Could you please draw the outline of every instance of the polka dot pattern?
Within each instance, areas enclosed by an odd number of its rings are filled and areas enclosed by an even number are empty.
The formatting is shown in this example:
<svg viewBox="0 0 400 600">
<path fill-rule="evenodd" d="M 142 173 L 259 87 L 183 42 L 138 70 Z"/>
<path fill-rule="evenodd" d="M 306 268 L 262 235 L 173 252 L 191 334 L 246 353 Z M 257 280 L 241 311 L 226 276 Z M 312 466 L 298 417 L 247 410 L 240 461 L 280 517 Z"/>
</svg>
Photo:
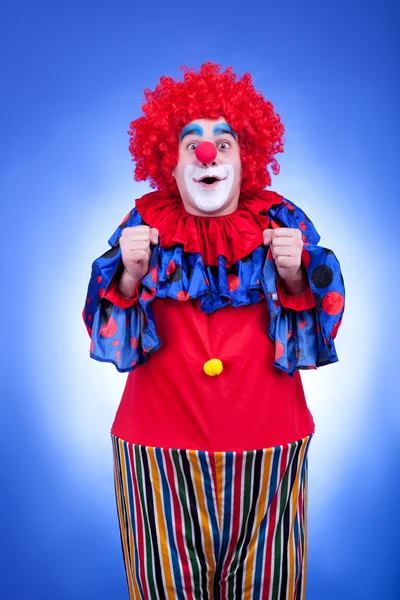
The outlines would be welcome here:
<svg viewBox="0 0 400 600">
<path fill-rule="evenodd" d="M 180 301 L 185 301 L 189 300 L 190 297 L 188 292 L 182 290 L 178 292 L 176 298 Z"/>
<path fill-rule="evenodd" d="M 273 226 L 298 228 L 303 237 L 302 264 L 306 270 L 316 307 L 308 310 L 283 309 L 277 294 L 276 284 L 277 272 L 274 260 L 263 245 L 227 268 L 225 258 L 220 255 L 218 266 L 205 266 L 199 254 L 185 253 L 182 244 L 169 248 L 154 247 L 150 263 L 150 270 L 141 283 L 138 300 L 134 306 L 120 307 L 107 299 L 107 290 L 113 275 L 122 266 L 118 240 L 124 227 L 142 224 L 141 217 L 134 208 L 109 240 L 111 248 L 94 262 L 86 302 L 87 309 L 83 316 L 91 338 L 91 351 L 93 358 L 113 363 L 119 371 L 126 372 L 141 365 L 160 345 L 153 314 L 150 307 L 155 297 L 175 299 L 178 303 L 198 299 L 200 310 L 208 314 L 228 305 L 239 306 L 267 301 L 270 317 L 268 336 L 275 345 L 275 367 L 293 375 L 297 369 L 310 369 L 338 360 L 333 342 L 341 323 L 345 300 L 343 279 L 338 261 L 331 250 L 318 246 L 319 237 L 312 223 L 302 210 L 288 201 L 270 207 L 268 215 Z"/>
<path fill-rule="evenodd" d="M 324 288 L 328 287 L 332 283 L 334 276 L 332 269 L 328 265 L 323 264 L 318 266 L 314 268 L 311 274 L 311 280 L 315 287 L 320 288 Z"/>
<path fill-rule="evenodd" d="M 278 341 L 276 341 L 275 346 L 275 360 L 277 360 L 281 358 L 284 354 L 285 350 L 285 348 L 282 342 Z"/>
<path fill-rule="evenodd" d="M 169 280 L 172 282 L 177 282 L 181 280 L 182 278 L 182 269 L 181 265 L 177 265 L 174 270 L 169 277 Z"/>
<path fill-rule="evenodd" d="M 174 261 L 172 260 L 170 260 L 167 267 L 166 272 L 166 273 L 168 276 L 172 275 L 172 274 L 175 270 L 176 269 L 176 265 Z"/>
<path fill-rule="evenodd" d="M 341 317 L 335 324 L 332 329 L 332 334 L 331 332 L 332 339 L 335 339 L 337 335 L 339 328 L 342 322 L 342 321 Z"/>
<path fill-rule="evenodd" d="M 231 275 L 228 275 L 228 287 L 230 291 L 234 291 L 238 288 L 240 284 L 240 280 L 238 276 L 233 274 L 229 274 Z"/>
<path fill-rule="evenodd" d="M 338 292 L 328 292 L 324 297 L 322 301 L 322 307 L 325 312 L 330 315 L 338 315 L 342 310 L 344 306 L 344 297 Z"/>
<path fill-rule="evenodd" d="M 100 327 L 100 336 L 104 338 L 110 338 L 114 336 L 116 334 L 117 330 L 117 324 L 114 318 L 110 316 L 110 319 L 104 324 Z"/>
<path fill-rule="evenodd" d="M 151 276 L 153 282 L 156 283 L 158 282 L 158 265 L 153 268 L 152 268 L 150 272 Z"/>
</svg>

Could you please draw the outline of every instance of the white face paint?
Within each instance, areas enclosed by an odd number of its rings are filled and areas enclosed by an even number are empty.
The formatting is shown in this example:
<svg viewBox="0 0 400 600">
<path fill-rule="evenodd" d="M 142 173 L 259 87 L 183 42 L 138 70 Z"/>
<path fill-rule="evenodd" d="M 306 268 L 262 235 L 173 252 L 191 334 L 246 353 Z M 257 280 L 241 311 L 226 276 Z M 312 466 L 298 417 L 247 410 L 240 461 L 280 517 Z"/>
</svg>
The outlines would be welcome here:
<svg viewBox="0 0 400 600">
<path fill-rule="evenodd" d="M 185 209 L 188 213 L 196 215 L 220 216 L 234 212 L 237 207 L 240 193 L 242 169 L 240 155 L 240 149 L 236 134 L 231 132 L 229 124 L 226 124 L 224 117 L 217 119 L 198 119 L 186 125 L 184 129 L 185 135 L 180 139 L 178 161 L 172 172 L 177 184 L 179 194 Z M 216 158 L 207 164 L 196 157 L 196 147 L 204 141 L 214 143 L 216 150 Z M 214 181 L 204 182 L 206 176 L 215 177 Z M 220 124 L 223 128 L 217 128 Z"/>
<path fill-rule="evenodd" d="M 195 204 L 201 211 L 210 212 L 218 210 L 226 203 L 233 185 L 234 177 L 234 167 L 230 164 L 221 164 L 221 165 L 204 168 L 194 165 L 187 165 L 184 170 L 184 177 L 188 193 Z M 208 178 L 214 179 L 213 182 L 203 181 Z"/>
</svg>

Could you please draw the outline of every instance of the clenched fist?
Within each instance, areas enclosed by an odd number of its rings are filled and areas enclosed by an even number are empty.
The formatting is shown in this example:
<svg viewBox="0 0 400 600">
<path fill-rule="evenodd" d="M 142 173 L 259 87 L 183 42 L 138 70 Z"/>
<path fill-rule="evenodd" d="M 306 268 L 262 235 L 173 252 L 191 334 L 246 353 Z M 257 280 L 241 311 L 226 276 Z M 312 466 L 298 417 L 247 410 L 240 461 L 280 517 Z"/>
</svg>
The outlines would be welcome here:
<svg viewBox="0 0 400 600">
<path fill-rule="evenodd" d="M 159 233 L 157 229 L 144 225 L 129 227 L 124 229 L 119 240 L 123 263 L 125 268 L 119 283 L 119 289 L 124 296 L 131 297 L 138 282 L 142 280 L 148 272 L 151 253 L 150 244 L 156 245 L 158 242 Z"/>
<path fill-rule="evenodd" d="M 263 231 L 264 245 L 270 245 L 271 252 L 278 272 L 280 276 L 284 281 L 289 293 L 296 294 L 304 290 L 308 282 L 301 264 L 302 252 L 303 246 L 302 233 L 300 229 L 290 228 L 278 228 L 274 229 L 267 229 Z"/>
</svg>

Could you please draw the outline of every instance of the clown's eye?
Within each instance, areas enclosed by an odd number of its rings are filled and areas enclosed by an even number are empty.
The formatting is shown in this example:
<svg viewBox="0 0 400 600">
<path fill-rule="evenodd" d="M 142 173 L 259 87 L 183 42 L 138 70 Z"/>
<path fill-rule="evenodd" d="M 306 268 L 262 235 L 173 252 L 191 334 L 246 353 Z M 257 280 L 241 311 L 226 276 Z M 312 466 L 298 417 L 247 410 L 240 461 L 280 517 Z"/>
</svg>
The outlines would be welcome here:
<svg viewBox="0 0 400 600">
<path fill-rule="evenodd" d="M 218 148 L 222 150 L 225 150 L 230 148 L 230 144 L 227 142 L 221 142 L 218 144 Z"/>
<path fill-rule="evenodd" d="M 198 145 L 198 143 L 192 142 L 194 143 L 190 143 L 188 146 L 188 149 L 191 150 L 195 150 Z"/>
</svg>

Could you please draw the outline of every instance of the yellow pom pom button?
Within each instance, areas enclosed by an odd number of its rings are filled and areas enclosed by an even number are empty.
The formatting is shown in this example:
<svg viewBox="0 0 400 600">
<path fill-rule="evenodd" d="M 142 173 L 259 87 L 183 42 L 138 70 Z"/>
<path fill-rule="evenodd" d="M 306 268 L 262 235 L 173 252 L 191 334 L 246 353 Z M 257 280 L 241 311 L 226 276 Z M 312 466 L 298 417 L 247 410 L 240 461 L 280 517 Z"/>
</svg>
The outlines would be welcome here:
<svg viewBox="0 0 400 600">
<path fill-rule="evenodd" d="M 223 368 L 223 365 L 220 359 L 213 358 L 204 363 L 204 364 L 203 368 L 205 373 L 210 376 L 214 376 L 218 375 L 222 372 Z"/>
</svg>

